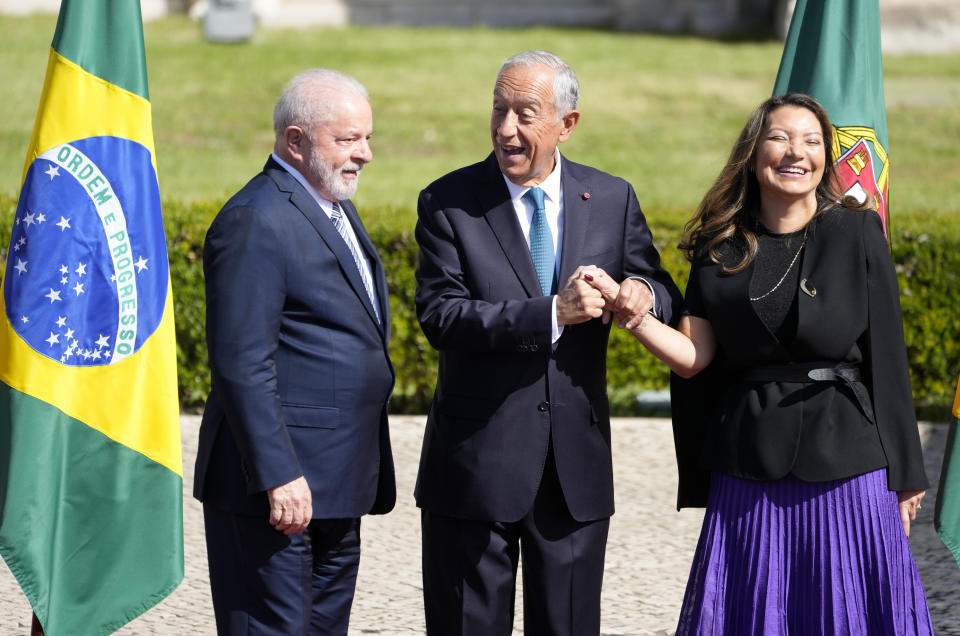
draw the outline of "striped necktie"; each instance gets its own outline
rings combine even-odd
[[[553,293],[555,261],[553,238],[546,216],[544,205],[544,191],[538,187],[531,187],[523,196],[533,204],[534,210],[529,233],[529,239],[531,255],[537,274],[543,295],[549,295]]]
[[[343,214],[337,202],[333,202],[330,218],[336,229],[349,249],[351,253],[373,308],[378,324],[381,320],[375,299],[372,282],[362,262],[358,247],[350,237],[343,219]]]

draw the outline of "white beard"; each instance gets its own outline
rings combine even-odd
[[[318,152],[314,151],[310,153],[308,167],[318,178],[322,189],[330,193],[335,201],[340,201],[352,198],[356,192],[358,185],[359,172],[363,166],[347,162],[337,168],[325,162]],[[348,181],[342,178],[341,173],[345,169],[358,171],[357,179]]]

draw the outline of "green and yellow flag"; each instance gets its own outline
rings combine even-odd
[[[886,233],[888,224],[889,157],[881,56],[879,7],[878,0],[797,0],[773,93],[801,92],[812,96],[824,106],[834,126],[834,160],[841,191],[855,196],[862,201],[866,195],[873,196]]]
[[[106,634],[133,619],[168,595],[183,579],[182,472],[172,298],[160,206],[139,2],[127,0],[62,1],[35,126],[25,164],[3,279],[0,318],[0,552],[29,600],[47,635]]]
[[[954,420],[951,426],[944,454],[936,504],[934,525],[941,539],[953,555],[960,567],[960,439],[958,439],[958,428],[960,428],[960,378],[958,384],[953,407]]]

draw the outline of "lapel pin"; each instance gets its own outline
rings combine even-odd
[[[582,199],[585,200],[589,200],[590,196],[590,193],[588,192],[584,192],[582,195]]]
[[[808,289],[806,284],[808,280],[805,278],[801,280],[800,285],[801,290],[812,298],[816,296],[817,291],[816,288],[810,288]]]

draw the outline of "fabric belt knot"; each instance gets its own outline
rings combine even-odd
[[[824,362],[811,362],[774,366],[760,367],[748,370],[741,374],[740,379],[746,382],[794,382],[799,383],[838,382],[846,386],[853,394],[864,416],[872,423],[876,423],[869,393],[862,381],[861,367],[855,365]]]
[[[333,202],[330,219],[333,224],[350,251],[355,263],[368,296],[378,324],[380,323],[380,317],[376,302],[372,283],[366,270],[363,266],[359,249],[351,239],[346,229],[343,219],[343,214],[337,202]]]
[[[532,187],[522,196],[533,204],[534,212],[531,222],[529,236],[530,250],[534,266],[536,270],[542,293],[547,296],[553,293],[555,261],[553,238],[546,216],[544,205],[544,191],[538,187]]]

